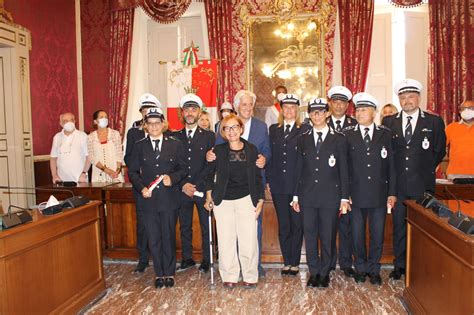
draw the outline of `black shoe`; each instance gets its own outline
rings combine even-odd
[[[364,283],[366,280],[366,273],[357,273],[357,271],[354,275],[354,279],[356,283]]]
[[[327,276],[320,276],[319,280],[317,284],[317,287],[322,288],[326,288],[328,287],[330,282],[330,278],[329,275],[325,275]]]
[[[174,278],[170,277],[166,277],[164,280],[164,283],[165,287],[169,288],[173,287],[175,283]]]
[[[179,269],[181,270],[185,270],[194,266],[195,266],[196,263],[195,262],[193,259],[187,259],[182,261]]]
[[[286,276],[290,274],[290,265],[286,265],[282,268],[281,273],[281,275],[284,276]]]
[[[155,287],[157,288],[161,288],[165,285],[165,281],[164,278],[156,278],[155,281]]]
[[[374,285],[380,285],[382,284],[382,280],[380,274],[369,274],[370,283]]]
[[[402,275],[406,274],[405,273],[405,269],[403,268],[396,268],[390,273],[389,277],[395,280],[400,280]]]
[[[309,279],[308,278],[307,287],[309,287],[313,288],[318,286],[319,278],[320,280],[320,276],[319,274],[317,275],[311,275]]]
[[[292,276],[296,276],[299,272],[299,267],[297,266],[291,266],[289,271],[289,275]]]
[[[143,273],[145,270],[149,265],[148,261],[146,262],[139,262],[133,272],[135,273],[139,272],[137,273]]]
[[[201,272],[206,273],[209,271],[210,267],[210,263],[207,261],[202,261],[200,265],[198,270]]]
[[[348,277],[353,278],[355,276],[355,272],[353,268],[351,267],[347,268],[342,268],[343,271],[345,276]]]

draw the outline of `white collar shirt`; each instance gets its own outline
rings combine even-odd
[[[402,111],[402,127],[403,135],[405,135],[405,128],[407,124],[408,120],[407,117],[410,116],[412,117],[411,121],[412,129],[412,134],[414,133],[419,115],[420,111],[418,108],[413,114],[409,115],[404,111]]]

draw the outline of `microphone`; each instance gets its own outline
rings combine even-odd
[[[4,229],[8,229],[15,226],[28,222],[32,221],[32,217],[27,211],[28,209],[13,205],[9,205],[8,209],[6,214],[2,216],[2,226]],[[12,212],[11,209],[14,208],[22,210],[23,211]]]
[[[450,192],[448,188],[445,185],[444,190],[446,192],[457,201],[458,208],[457,212],[450,217],[448,221],[448,223],[454,227],[459,229],[459,228],[464,221],[468,219],[468,217],[461,212],[461,205],[459,200],[454,194]]]
[[[7,189],[10,194],[10,192],[11,189],[30,190],[34,190],[51,192],[54,191],[67,192],[71,194],[73,198],[75,195],[73,191],[68,189],[62,189],[50,188],[32,187],[11,186],[0,186],[0,189]]]

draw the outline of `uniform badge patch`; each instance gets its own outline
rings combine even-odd
[[[328,163],[330,167],[334,167],[336,163],[336,159],[335,159],[334,155],[330,155],[328,162]]]
[[[382,159],[386,159],[387,157],[387,151],[385,147],[382,147],[381,151],[381,155]]]
[[[424,137],[424,140],[422,142],[422,147],[425,151],[426,150],[430,147],[430,143],[427,137]]]

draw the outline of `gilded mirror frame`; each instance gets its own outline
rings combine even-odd
[[[327,76],[327,69],[325,65],[325,40],[326,26],[329,20],[330,8],[326,1],[321,1],[320,9],[315,12],[302,12],[295,9],[294,1],[288,0],[275,0],[273,5],[271,14],[259,15],[251,15],[247,6],[243,4],[240,9],[240,15],[244,28],[246,52],[246,83],[247,89],[255,92],[258,100],[258,91],[254,91],[255,71],[262,71],[259,69],[254,68],[254,34],[255,26],[264,23],[272,22],[276,25],[290,21],[310,20],[315,22],[317,31],[319,32],[317,36],[319,57],[315,64],[318,64],[320,68],[318,81],[319,97],[326,97],[326,89],[325,84]],[[259,104],[259,106],[264,106],[270,104]],[[290,80],[296,80],[295,78]]]

